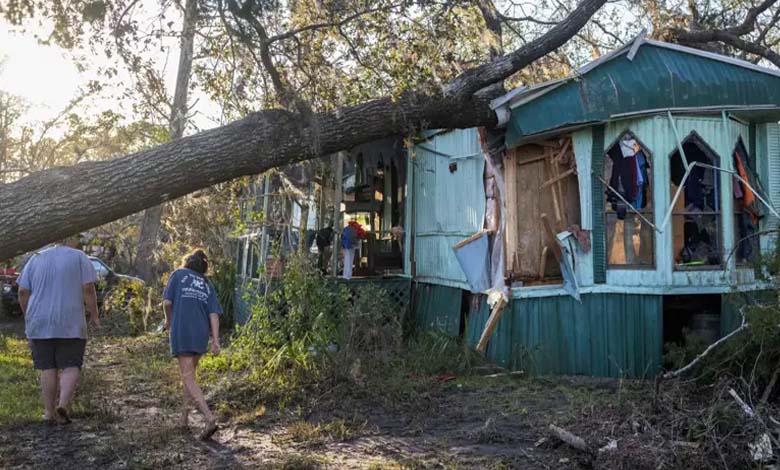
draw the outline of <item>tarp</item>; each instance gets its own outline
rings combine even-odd
[[[481,232],[477,237],[469,240],[466,243],[457,245],[453,249],[456,257],[464,273],[472,293],[480,293],[485,291],[490,288],[490,262],[488,238],[488,232]]]

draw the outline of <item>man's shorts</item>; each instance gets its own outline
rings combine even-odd
[[[81,368],[82,367],[86,343],[86,339],[71,339],[56,338],[52,339],[34,339],[30,340],[33,362],[35,369],[41,370],[58,369],[63,369],[75,367]]]

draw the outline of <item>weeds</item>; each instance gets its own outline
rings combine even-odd
[[[320,397],[344,383],[350,394],[380,396],[386,400],[413,401],[418,394],[424,397],[431,385],[430,376],[447,372],[461,374],[483,361],[460,340],[437,333],[426,333],[404,339],[404,315],[386,292],[370,284],[351,289],[344,285],[327,280],[305,257],[295,256],[287,260],[283,277],[280,284],[266,286],[269,293],[252,301],[252,315],[247,324],[237,329],[221,356],[203,358],[202,363],[202,377],[215,389],[217,398],[230,399],[237,414],[242,416],[261,405],[274,404],[282,408],[310,397]]]
[[[137,336],[155,330],[160,324],[163,318],[161,303],[162,302],[160,289],[148,287],[139,282],[124,280],[120,280],[114,288],[104,296],[102,308],[102,319],[103,333],[118,336]]]

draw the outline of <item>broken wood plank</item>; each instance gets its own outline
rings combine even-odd
[[[517,163],[518,166],[522,166],[528,164],[537,162],[549,158],[548,155],[543,154],[541,155],[529,158],[522,160],[518,160]]]
[[[562,158],[567,152],[568,151],[571,144],[571,140],[567,139],[564,144],[559,153],[554,157],[553,161],[556,163],[560,163],[562,159]]]
[[[458,249],[479,238],[486,234],[492,233],[490,230],[485,229],[478,232],[465,239],[460,241],[453,246],[453,249]]]
[[[546,260],[548,252],[548,247],[545,245],[542,250],[541,258],[540,261],[539,276],[539,280],[543,280],[545,276],[546,268]]]
[[[551,185],[551,192],[553,200],[554,215],[556,222],[561,222],[562,219],[561,214],[557,192],[555,187]],[[548,180],[556,176],[553,172],[552,168],[552,164],[549,160],[545,160],[544,164]]]
[[[550,424],[549,429],[555,437],[577,450],[588,453],[592,453],[592,451],[584,439],[560,427]]]
[[[552,227],[551,223],[546,214],[541,214],[541,217],[544,229],[548,236],[552,241],[552,252],[556,260],[560,264],[563,258],[562,252],[557,240],[555,233]]]
[[[556,229],[560,231],[563,227],[563,214],[566,213],[566,209],[564,206],[564,200],[563,196],[561,179],[559,178],[560,174],[559,169],[560,171],[559,164],[554,160],[551,164],[553,171],[554,178],[556,181],[552,186],[558,199],[559,204],[561,212],[558,216],[557,220]]]
[[[490,316],[484,328],[476,348],[477,352],[484,353],[488,342],[498,324],[503,314],[503,312],[507,303],[502,296],[496,303],[493,308]]]
[[[576,174],[576,169],[570,169],[549,180],[544,182],[539,189],[541,190],[564,179],[569,176]]]

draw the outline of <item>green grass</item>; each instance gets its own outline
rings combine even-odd
[[[25,341],[0,335],[0,425],[40,419],[43,413],[38,383],[37,374],[33,368],[29,349]]]

